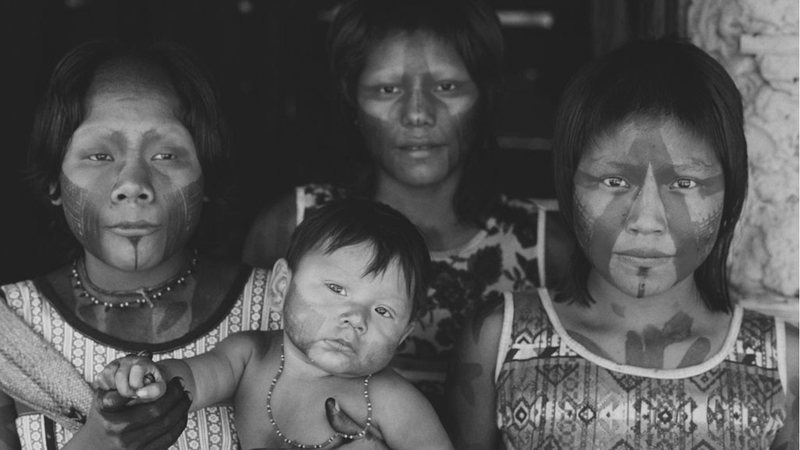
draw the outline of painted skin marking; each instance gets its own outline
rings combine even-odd
[[[692,213],[707,211],[710,205],[702,200],[725,191],[723,174],[709,173],[702,177],[679,174],[684,169],[676,167],[664,141],[664,135],[681,128],[674,126],[670,129],[664,124],[654,126],[647,123],[633,122],[628,128],[620,126],[619,139],[610,141],[600,140],[601,144],[614,145],[633,132],[629,147],[621,157],[609,156],[609,151],[601,146],[582,160],[574,178],[575,185],[576,229],[580,244],[596,269],[609,280],[615,279],[619,264],[614,261],[615,251],[621,243],[638,238],[656,239],[644,235],[656,231],[664,235],[659,238],[662,246],[672,246],[676,255],[672,258],[673,275],[666,275],[663,269],[650,271],[638,280],[630,295],[644,296],[648,294],[647,280],[673,276],[672,286],[693,272],[705,258],[715,242],[722,208],[721,198],[706,217],[692,217]],[[698,197],[691,198],[692,191],[672,189],[674,181],[688,178],[697,179],[697,184],[693,189]],[[642,226],[662,227],[662,230],[635,230],[631,228]],[[620,179],[629,184],[627,188],[615,185],[611,189],[604,182],[624,183]],[[652,208],[646,214],[648,223],[638,221],[645,208]],[[692,162],[693,166],[708,168],[709,164]],[[675,136],[671,136],[671,145],[675,145]],[[687,139],[679,139],[677,144],[682,144]]]
[[[626,364],[648,368],[664,368],[664,350],[670,345],[685,341],[691,337],[691,327],[693,320],[689,315],[683,312],[678,312],[659,330],[655,325],[647,325],[641,334],[632,330],[627,333],[625,346]],[[679,367],[697,364],[704,361],[710,350],[710,341],[704,337],[698,337],[687,351],[681,361]]]
[[[92,195],[88,190],[77,185],[62,173],[60,179],[65,216],[69,226],[83,247],[92,254],[99,257],[106,254],[107,249],[104,249],[103,237],[104,231],[101,222],[102,205],[108,202],[103,194]],[[186,244],[198,222],[202,208],[203,188],[203,179],[201,177],[181,188],[163,194],[163,207],[167,212],[164,228],[164,241],[162,249],[162,259],[166,259]],[[134,250],[134,270],[139,270],[140,246],[141,236],[127,238]]]
[[[360,78],[358,88],[359,124],[366,145],[381,169],[381,173],[404,183],[415,184],[440,182],[458,172],[475,138],[478,94],[477,89],[457,52],[426,32],[392,34],[375,47],[370,53]],[[421,144],[440,146],[425,150],[413,150],[407,147]]]

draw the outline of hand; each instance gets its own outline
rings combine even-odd
[[[175,442],[185,428],[191,400],[185,391],[179,378],[174,378],[167,383],[164,395],[150,403],[130,405],[130,399],[122,396],[117,391],[98,389],[85,425],[77,432],[66,448],[99,448],[112,450],[121,449],[163,449]]]
[[[135,400],[126,404],[131,405],[157,399],[163,395],[166,389],[166,384],[160,371],[156,365],[149,357],[137,355],[129,355],[109,363],[95,378],[94,387],[105,391],[116,390],[120,396]]]
[[[386,446],[382,434],[378,428],[373,425],[367,431],[365,436],[352,440],[341,437],[334,441],[334,448],[345,450],[355,450],[359,449],[368,450],[392,450]],[[328,398],[325,403],[326,416],[329,423],[334,430],[340,433],[350,435],[354,435],[358,433],[363,429],[363,425],[361,425],[356,422],[340,408],[334,398]]]

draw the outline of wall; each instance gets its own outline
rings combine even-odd
[[[798,302],[798,112],[798,0],[692,0],[687,15],[687,32],[692,41],[716,57],[728,70],[742,92],[745,111],[746,132],[750,162],[750,184],[744,212],[733,246],[730,261],[732,283],[737,294],[746,304],[797,320]]]

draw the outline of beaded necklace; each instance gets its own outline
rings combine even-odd
[[[309,449],[317,449],[325,447],[334,441],[338,436],[348,440],[352,440],[364,437],[371,426],[372,418],[372,406],[368,391],[369,383],[372,374],[366,376],[363,381],[364,387],[363,392],[367,407],[367,417],[365,426],[357,433],[353,434],[334,432],[328,439],[321,443],[315,444],[302,444],[289,438],[281,431],[274,418],[271,403],[271,398],[275,387],[284,369],[285,361],[285,356],[283,344],[281,344],[281,348],[280,363],[278,371],[272,380],[267,395],[266,407],[269,420],[275,432],[285,443],[290,445],[294,448]]]
[[[153,301],[161,298],[165,292],[170,292],[184,286],[188,277],[193,274],[197,263],[197,251],[195,251],[189,264],[184,270],[172,278],[152,288],[140,288],[135,290],[121,291],[111,291],[103,289],[93,284],[86,273],[85,261],[76,259],[73,263],[70,275],[73,287],[77,292],[78,297],[87,298],[94,305],[103,305],[106,310],[113,309],[118,309],[122,310],[134,306],[140,307],[146,304],[150,307],[154,307]],[[88,291],[86,287],[99,295],[106,297],[114,297],[126,299],[132,299],[119,302],[111,302],[99,298]]]

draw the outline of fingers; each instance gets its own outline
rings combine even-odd
[[[119,362],[116,360],[108,364],[100,373],[96,375],[93,385],[94,389],[111,390],[116,389],[114,378],[117,370],[119,367]]]
[[[362,431],[364,426],[355,421],[345,412],[341,408],[333,397],[326,399],[325,406],[326,417],[333,430],[339,433],[350,436],[356,435]],[[365,438],[383,440],[383,436],[377,428],[373,426],[367,430]]]
[[[159,398],[166,392],[166,384],[161,373],[153,363],[148,364],[135,364],[131,366],[128,378],[128,384],[133,391],[135,397],[141,400],[150,400]]]
[[[168,424],[160,435],[156,436],[143,447],[149,449],[160,449],[167,448],[176,441],[186,427],[188,417],[188,413],[191,401],[183,390],[183,387],[176,377],[170,381],[173,392],[180,391],[184,393],[178,397],[178,402],[163,416],[163,423]]]

